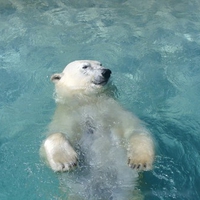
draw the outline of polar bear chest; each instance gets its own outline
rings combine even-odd
[[[79,140],[82,135],[86,133],[92,135],[90,134],[101,135],[99,136],[106,135],[110,135],[110,133],[118,131],[115,124],[121,124],[119,121],[119,113],[115,111],[120,110],[120,108],[116,109],[116,105],[112,101],[106,100],[106,101],[102,100],[94,104],[94,103],[79,106],[71,108],[67,107],[64,105],[58,105],[52,122],[49,129],[51,133],[56,132],[61,132],[67,134],[69,138],[75,141]]]

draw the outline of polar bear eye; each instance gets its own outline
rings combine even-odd
[[[90,64],[88,63],[84,63],[82,67],[82,69],[86,69],[90,67]]]
[[[85,65],[81,68],[83,69],[87,69],[88,67],[89,66]]]

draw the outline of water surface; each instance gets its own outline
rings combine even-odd
[[[154,137],[157,145],[157,154],[154,171],[142,173],[138,186],[147,200],[169,200],[173,199],[182,200],[195,200],[200,199],[200,132],[200,97],[200,9],[200,2],[196,0],[187,1],[183,0],[170,1],[158,0],[142,1],[130,0],[113,0],[109,1],[77,0],[0,0],[0,85],[1,89],[0,96],[0,199],[4,200],[39,199],[45,200],[62,198],[57,175],[51,172],[40,160],[38,152],[43,133],[52,116],[55,106],[52,95],[53,87],[49,80],[51,74],[61,71],[67,63],[79,59],[92,59],[99,60],[107,67],[113,70],[113,81],[118,88],[119,94],[118,100],[128,109],[133,112],[146,122]]]

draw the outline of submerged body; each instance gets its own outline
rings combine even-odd
[[[133,115],[125,110],[112,98],[105,92],[105,86],[110,77],[111,71],[102,67],[100,63],[96,61],[75,61],[68,65],[61,74],[56,74],[51,77],[56,86],[56,94],[57,108],[54,116],[49,128],[49,135],[42,145],[41,151],[47,162],[54,171],[67,171],[77,166],[79,158],[79,166],[73,173],[61,176],[74,176],[69,179],[62,179],[65,183],[72,191],[72,198],[77,199],[79,193],[80,199],[130,199],[126,196],[133,192],[135,181],[137,175],[135,171],[131,171],[130,167],[140,170],[151,170],[154,157],[154,148],[153,141],[149,133],[139,120]]]

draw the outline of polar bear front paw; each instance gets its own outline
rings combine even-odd
[[[140,135],[136,135],[132,137],[129,144],[128,155],[128,164],[130,168],[136,169],[140,171],[147,171],[152,169],[154,160],[154,147],[152,139],[148,136],[142,134]]]
[[[74,168],[76,165],[77,167],[77,160],[78,162],[77,154],[72,147],[68,141],[62,133],[56,133],[51,135],[44,141],[43,148],[44,154],[46,158],[48,164],[49,164],[53,171],[58,172],[62,172],[67,171]]]

